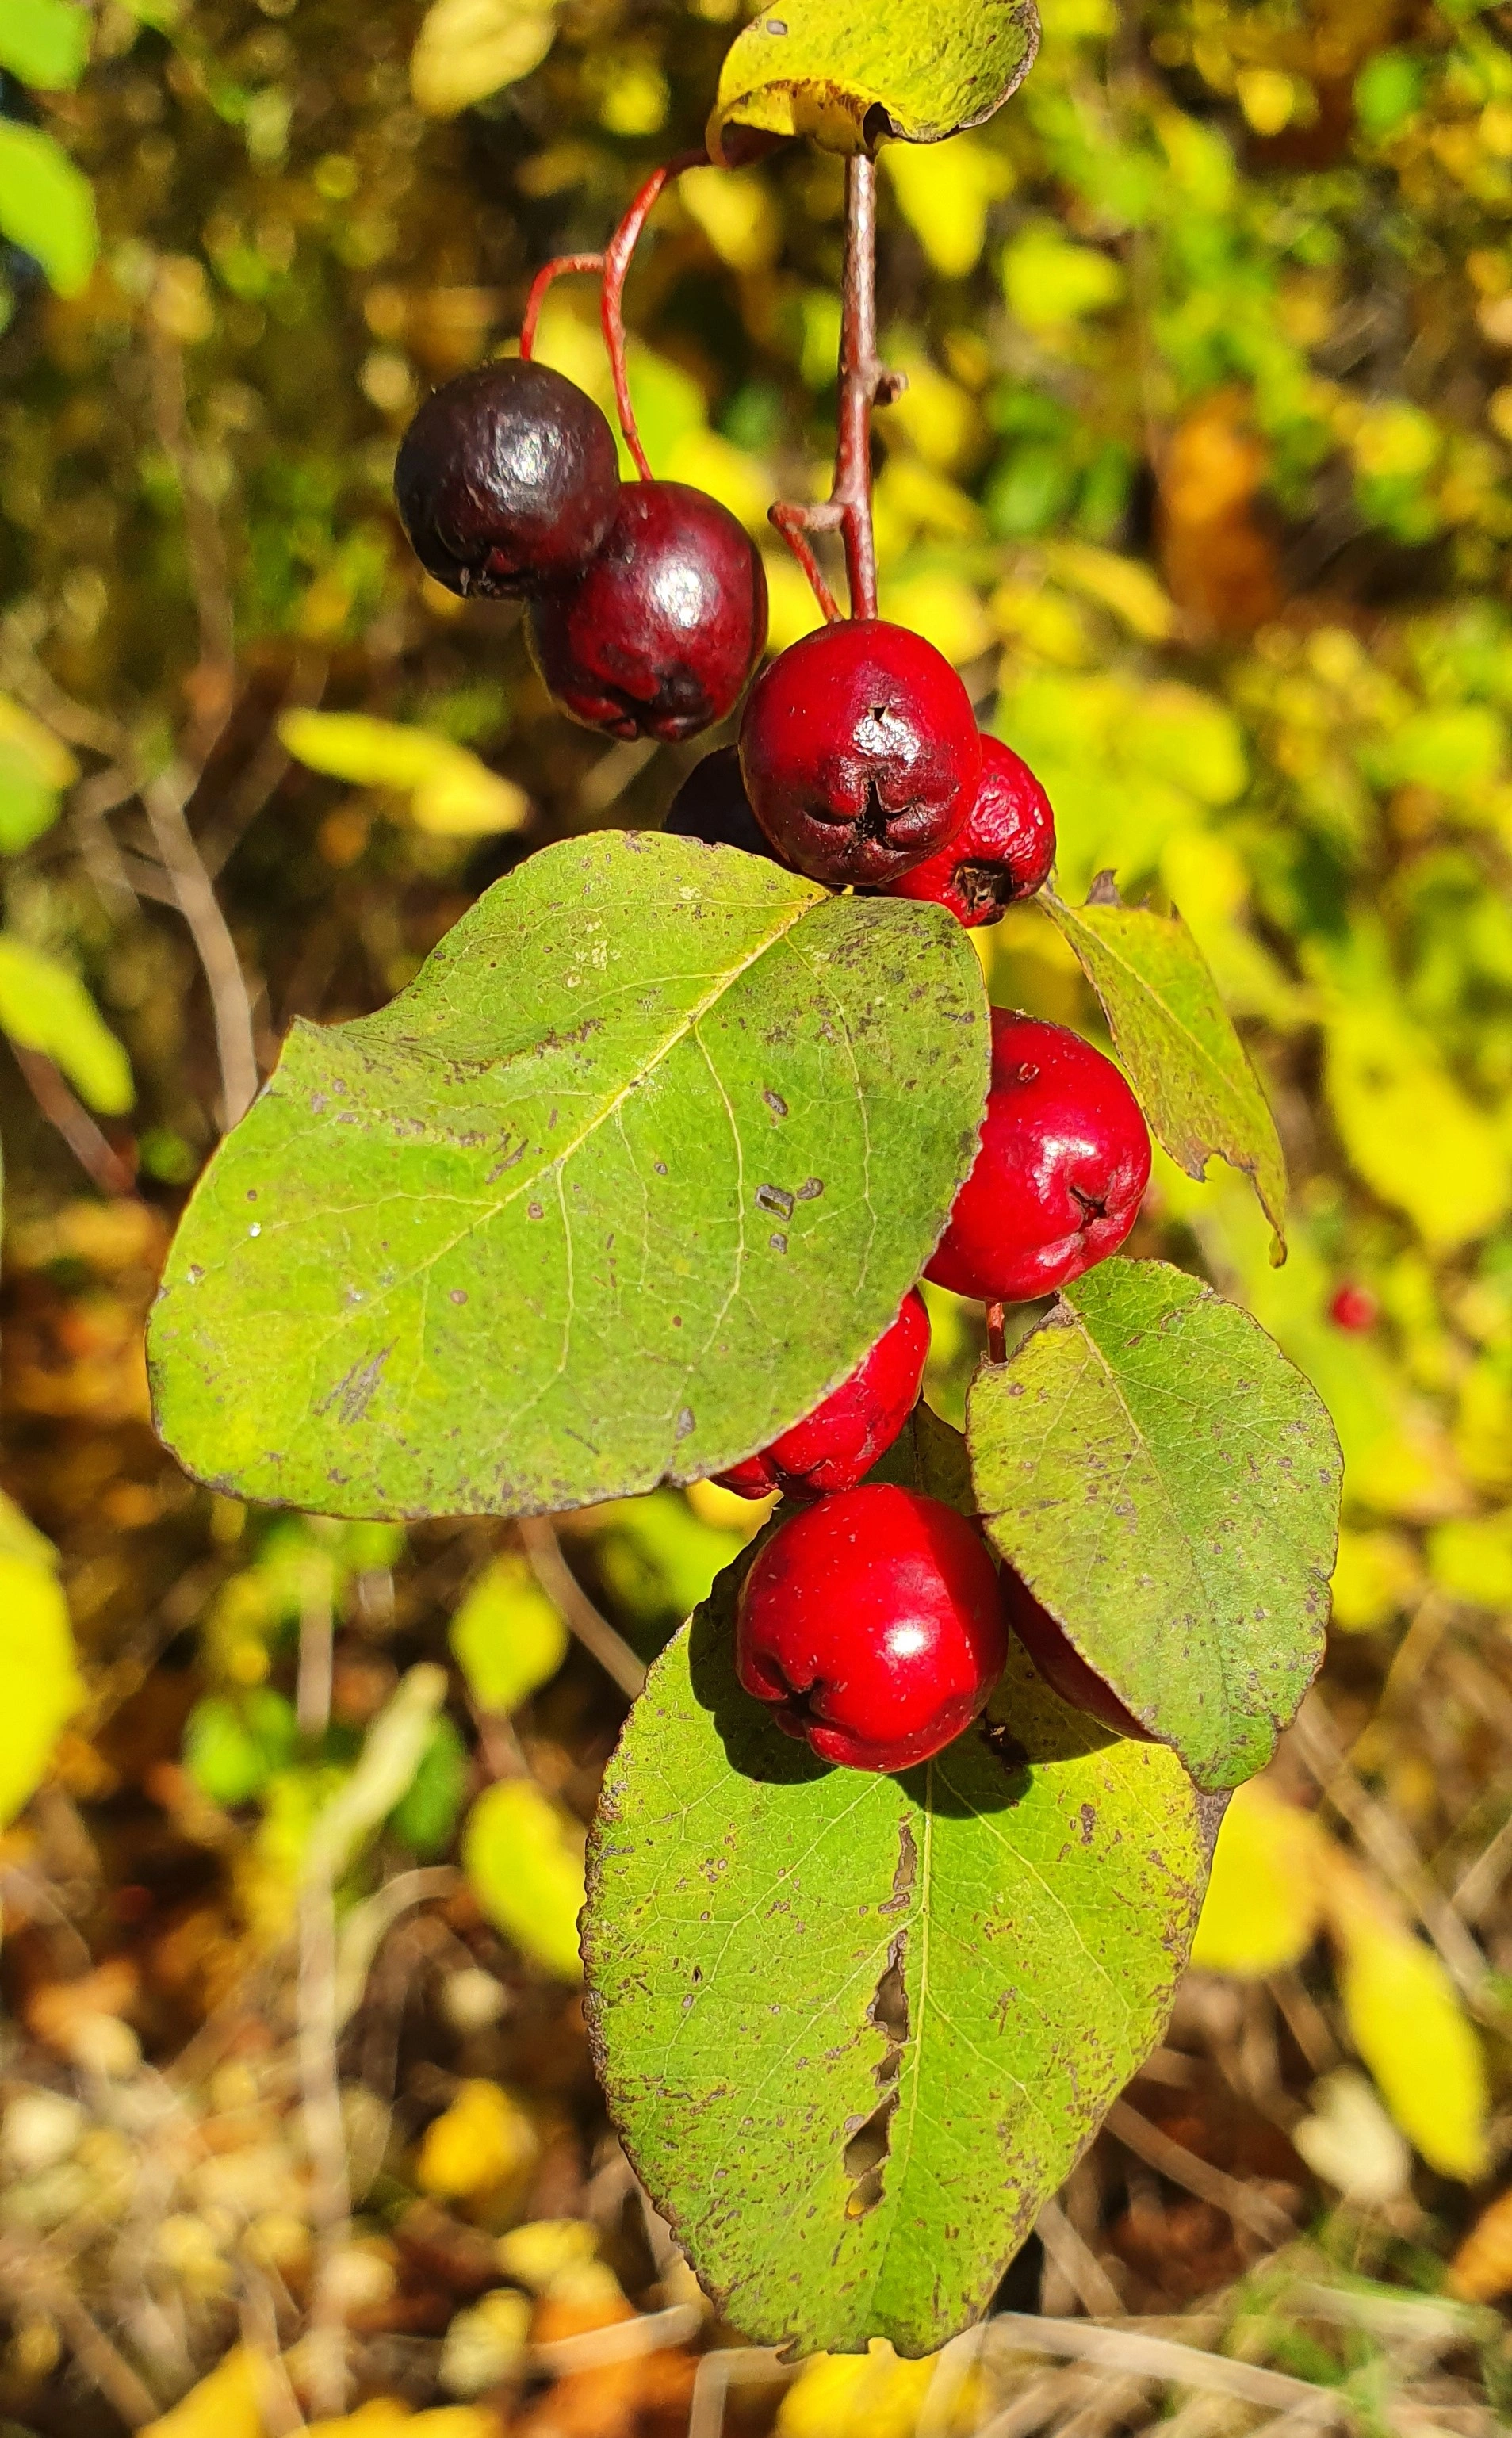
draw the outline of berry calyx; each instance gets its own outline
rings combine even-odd
[[[747,702],[741,728],[739,759],[756,819],[784,861],[830,886],[887,884],[945,846],[960,827],[976,793],[981,772],[981,744],[967,691],[948,661],[923,639],[884,620],[859,619],[832,623],[794,644],[763,673]]]
[[[1354,1283],[1346,1283],[1338,1290],[1329,1305],[1330,1316],[1335,1325],[1350,1333],[1365,1333],[1374,1328],[1380,1314],[1378,1300],[1370,1290]]]
[[[1049,799],[1027,764],[996,737],[982,736],[982,771],[976,796],[958,833],[946,846],[890,884],[888,893],[944,906],[968,928],[997,922],[1010,904],[1036,893],[1048,876],[1055,856],[1055,829]]]
[[[428,573],[455,593],[493,598],[513,596],[572,575],[589,561],[609,531],[620,493],[617,451],[610,426],[595,403],[559,372],[533,362],[501,359],[463,373],[435,391],[419,409],[402,438],[394,472],[396,505],[413,546]]]
[[[937,1499],[887,1485],[868,1484],[821,1501],[785,1520],[760,1551],[741,1588],[736,1625],[736,1669],[745,1690],[773,1706],[780,1726],[831,1763],[880,1773],[905,1769],[933,1757],[963,1731],[983,1708],[1005,1663],[1008,1644],[995,1567],[981,1537],[964,1518]]]
[[[1134,1094],[1112,1061],[1064,1027],[993,1008],[991,1083],[976,1162],[957,1198],[944,1234],[924,1272],[926,1279],[963,1296],[990,1302],[1017,1302],[1052,1293],[1116,1249],[1133,1227],[1151,1172],[1150,1136]]]
[[[686,778],[674,800],[663,825],[665,834],[693,838],[709,844],[732,846],[772,861],[775,851],[757,822],[741,776],[737,748],[729,745],[705,755]]]
[[[677,482],[641,481],[621,486],[612,523],[597,556],[577,579],[531,601],[526,634],[537,669],[559,707],[580,723],[625,739],[645,736],[671,743],[698,733],[731,711],[765,645],[767,584],[759,553],[734,517],[708,494]]]
[[[1000,1577],[1002,1604],[1010,1626],[1028,1652],[1037,1672],[1062,1701],[1124,1738],[1149,1742],[1155,1740],[1071,1644],[1060,1624],[1032,1595],[1020,1576],[1011,1566],[1003,1565]]]
[[[911,1289],[897,1316],[853,1373],[811,1412],[755,1457],[715,1477],[723,1486],[747,1498],[765,1498],[776,1489],[792,1497],[807,1499],[849,1491],[857,1485],[897,1438],[918,1398],[930,1343],[930,1324],[922,1295]]]

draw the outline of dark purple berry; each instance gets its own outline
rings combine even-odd
[[[593,400],[557,371],[535,362],[504,358],[465,372],[433,393],[418,410],[400,445],[395,473],[396,502],[413,545],[428,574],[461,596],[513,597],[571,576],[583,568],[602,543],[614,518],[619,489],[618,454],[608,423]]]
[[[642,481],[623,485],[613,523],[598,555],[579,577],[532,601],[526,629],[535,662],[557,705],[581,723],[624,738],[647,736],[670,743],[696,734],[731,711],[765,645],[768,596],[760,554],[734,517],[705,492],[676,482]]]

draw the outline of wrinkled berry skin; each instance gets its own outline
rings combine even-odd
[[[893,1443],[917,1402],[930,1343],[930,1324],[922,1295],[911,1289],[893,1322],[853,1374],[809,1415],[755,1457],[716,1477],[723,1486],[747,1498],[765,1498],[776,1490],[790,1497],[808,1499],[853,1489]]]
[[[441,386],[419,409],[401,441],[394,475],[396,504],[413,546],[428,573],[455,593],[491,598],[515,596],[572,575],[585,566],[605,539],[615,515],[620,488],[616,446],[607,421],[591,399],[560,373],[538,363],[502,359],[469,370]]]
[[[785,1520],[760,1551],[741,1588],[736,1625],[736,1669],[745,1690],[774,1706],[779,1725],[826,1760],[855,1769],[890,1773],[916,1765],[952,1742],[981,1711],[1005,1664],[1008,1645],[995,1568],[980,1534],[957,1512],[930,1496],[870,1483],[822,1500]]]
[[[1092,1718],[1120,1737],[1151,1743],[1155,1740],[1071,1644],[1060,1625],[1038,1601],[1013,1569],[1005,1564],[1000,1575],[1002,1605],[1010,1626],[1026,1650],[1037,1672],[1065,1705]]]
[[[981,741],[965,686],[944,657],[920,636],[882,620],[845,620],[821,628],[794,644],[763,673],[747,704],[740,737],[741,767],[755,816],[783,861],[831,887],[888,884],[946,845],[959,829],[976,796],[981,770]]]
[[[1079,1277],[1123,1243],[1134,1224],[1152,1170],[1149,1135],[1134,1093],[1111,1061],[1066,1028],[993,1008],[991,1082],[977,1160],[955,1202],[945,1233],[924,1273],[929,1280],[960,1295],[989,1302],[1018,1302],[1046,1295]]]
[[[888,893],[944,906],[968,928],[997,922],[1010,904],[1036,893],[1048,876],[1055,856],[1055,829],[1049,800],[1026,762],[994,736],[982,736],[982,775],[976,799],[958,834],[943,849],[890,884]]]
[[[558,706],[582,724],[623,738],[649,737],[670,743],[696,734],[731,711],[765,645],[768,592],[760,555],[737,521],[709,495],[684,484],[645,481],[622,485],[612,525],[597,556],[577,580],[533,599],[527,616],[527,636],[536,665]]]
[[[768,860],[776,860],[773,848],[754,818],[741,775],[737,749],[729,745],[705,755],[686,778],[674,800],[663,825],[665,834],[693,838],[706,843],[732,846]]]

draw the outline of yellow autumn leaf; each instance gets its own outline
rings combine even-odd
[[[740,273],[768,268],[782,249],[782,223],[771,194],[760,174],[753,170],[725,169],[709,167],[685,172],[677,186],[684,206],[725,263]]]
[[[881,588],[881,614],[923,636],[958,667],[986,652],[993,639],[993,629],[979,593],[963,579],[940,571],[885,581]]]
[[[1011,190],[1015,181],[1013,168],[1002,151],[967,133],[941,145],[889,144],[880,155],[902,215],[920,242],[933,268],[949,279],[965,277],[979,260],[986,238],[990,203]]]
[[[1483,1235],[1512,1207],[1512,1163],[1492,1119],[1467,1097],[1431,1045],[1385,998],[1340,993],[1327,1018],[1326,1092],[1349,1160],[1359,1176],[1380,1199],[1406,1212],[1431,1250],[1448,1252]]]
[[[301,2434],[301,2438],[397,2438],[400,2432],[403,2438],[503,2438],[500,2416],[483,2405],[455,2405],[416,2413],[396,2397],[372,2398],[348,2415],[311,2424]]]
[[[492,2080],[465,2080],[448,2109],[429,2126],[421,2143],[415,2176],[421,2189],[441,2199],[469,2200],[510,2184],[533,2165],[538,2152],[538,2140],[530,2115],[512,2095]]]
[[[571,1639],[561,1616],[536,1580],[527,1561],[515,1552],[495,1558],[470,1584],[451,1622],[448,1640],[473,1697],[484,1710],[506,1713],[515,1709],[559,1670]]]
[[[1191,1961],[1199,1968],[1257,1979],[1299,1961],[1316,1935],[1322,1917],[1322,1884],[1330,1841],[1314,1816],[1280,1799],[1262,1782],[1254,1781],[1239,1788],[1229,1804],[1218,1839],[1211,1874],[1193,1945]]]
[[[431,0],[411,59],[411,89],[417,107],[429,116],[448,117],[527,76],[546,56],[555,36],[555,9],[529,5],[529,0]]]
[[[532,1780],[515,1777],[491,1786],[472,1808],[464,1836],[462,1861],[485,1916],[526,1954],[562,1979],[576,1983],[581,1976],[577,1924],[585,1896],[582,1837],[575,1825]]]
[[[915,2438],[929,2398],[929,2425],[940,2438],[949,2438],[980,2426],[980,2381],[970,2376],[940,2413],[929,2392],[936,2378],[939,2356],[901,2360],[886,2340],[872,2339],[866,2356],[819,2354],[807,2362],[784,2396],[776,2422],[777,2438]]]
[[[141,2430],[140,2438],[264,2438],[265,2425],[261,2407],[267,2373],[253,2351],[238,2345],[171,2410]]]
[[[1388,1529],[1357,1530],[1342,1528],[1331,1586],[1331,1625],[1345,1633],[1369,1633],[1391,1620],[1415,1596],[1422,1583],[1422,1569],[1415,1544],[1405,1534]]]
[[[1454,1519],[1438,1526],[1430,1533],[1427,1546],[1430,1576],[1437,1587],[1450,1596],[1492,1612],[1512,1610],[1512,1507],[1487,1516]]]
[[[375,787],[408,796],[410,813],[418,827],[436,835],[464,837],[505,833],[521,827],[530,810],[529,797],[514,782],[490,770],[467,749],[431,732],[359,714],[333,714],[301,710],[285,714],[278,725],[280,738],[288,751],[308,767],[359,786]]]
[[[1165,642],[1174,633],[1180,618],[1175,606],[1150,567],[1143,562],[1077,540],[1051,543],[1046,551],[1046,564],[1056,580],[1099,601],[1113,611],[1132,632],[1148,642]]]
[[[0,1827],[10,1823],[42,1782],[58,1736],[83,1698],[66,1601],[57,1575],[52,1547],[0,1493],[0,1636],[5,1646],[5,1708],[0,1729]]]
[[[1345,1855],[1336,1853],[1328,1876],[1326,1900],[1329,1924],[1341,1951],[1339,1989],[1351,2038],[1396,2123],[1431,2167],[1445,2175],[1471,2182],[1484,2172],[1487,2160],[1487,2091],[1483,2048],[1438,1956],[1396,1915]]]

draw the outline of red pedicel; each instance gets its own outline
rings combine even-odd
[[[977,1160],[955,1202],[947,1228],[923,1274],[932,1281],[963,1296],[990,1302],[1018,1302],[1052,1293],[1116,1250],[1133,1227],[1152,1170],[1149,1134],[1134,1096],[1114,1063],[1067,1029],[1007,1010],[993,1009],[992,1079]]]
[[[786,1519],[761,1549],[742,1586],[737,1613],[735,1665],[745,1690],[774,1706],[780,1726],[831,1763],[889,1773],[912,1767],[942,1750],[980,1714],[1002,1670],[1008,1648],[995,1566],[977,1530],[954,1510],[926,1495],[872,1483],[822,1500]]]
[[[754,815],[782,858],[797,870],[832,887],[885,884],[944,846],[960,827],[977,790],[982,746],[967,691],[948,661],[923,639],[887,621],[841,620],[802,638],[778,658],[759,678],[743,715],[740,763]]]
[[[922,1296],[912,1288],[895,1319],[852,1375],[809,1414],[756,1456],[716,1476],[721,1485],[747,1498],[764,1498],[778,1489],[790,1497],[810,1498],[853,1489],[893,1443],[917,1401],[930,1344],[930,1324]]]
[[[1055,856],[1055,829],[1049,799],[1027,764],[996,737],[982,736],[982,776],[975,801],[959,832],[945,848],[888,885],[888,894],[943,905],[968,928],[997,922],[1010,903],[1033,895],[1047,879]]]

